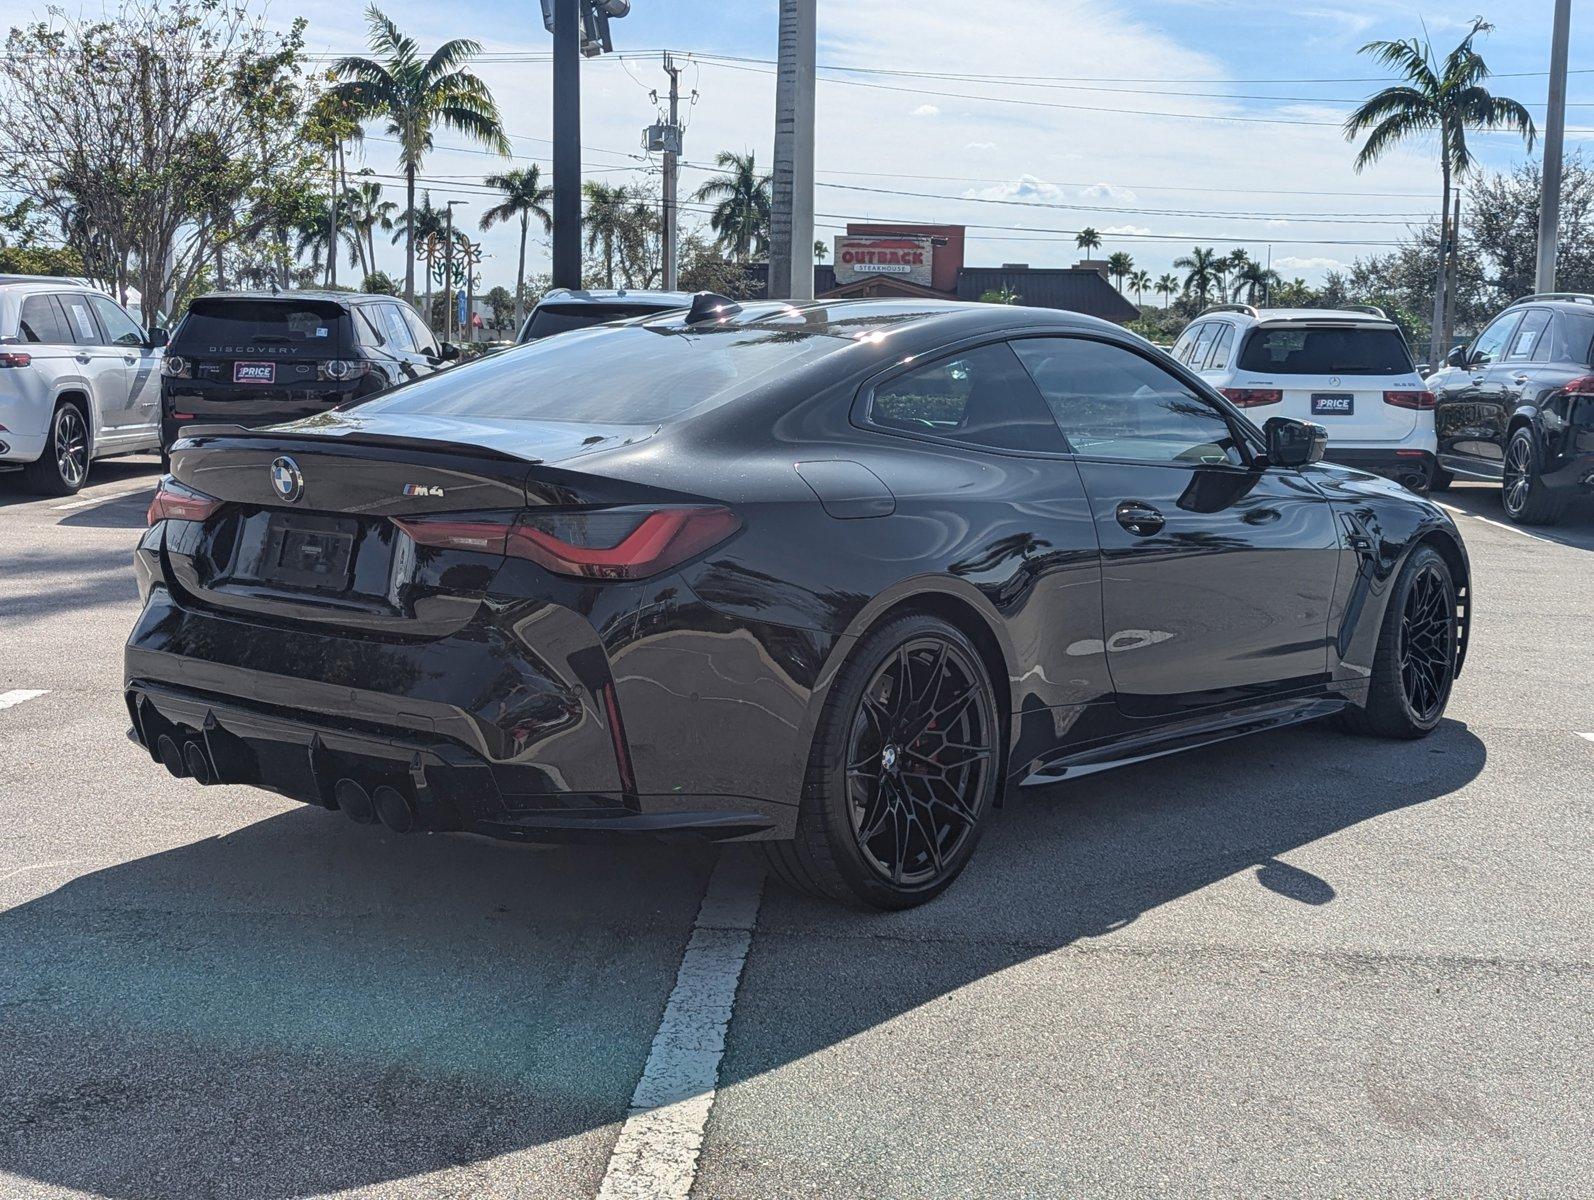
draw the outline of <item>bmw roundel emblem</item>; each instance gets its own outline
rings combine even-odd
[[[295,502],[302,496],[304,484],[302,474],[296,462],[291,457],[283,456],[275,459],[271,464],[270,475],[273,490],[284,501]]]

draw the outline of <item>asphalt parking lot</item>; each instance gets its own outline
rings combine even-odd
[[[1589,870],[1594,854],[1594,513],[1531,534],[1505,522],[1494,489],[1460,485],[1448,495],[1474,560],[1476,605],[1471,656],[1442,727],[1426,742],[1392,745],[1307,726],[1020,795],[999,814],[971,868],[944,899],[906,915],[859,915],[742,882],[751,932],[691,1195],[717,1198],[1164,1195],[1566,1196],[1594,1192],[1594,1001]],[[596,1196],[636,1194],[671,1168],[642,1159],[622,1177],[610,1164],[699,915],[717,853],[679,845],[540,849],[451,837],[399,837],[249,790],[173,781],[126,739],[119,649],[137,609],[129,558],[156,475],[154,459],[104,464],[76,500],[32,498],[0,487],[0,1197]]]

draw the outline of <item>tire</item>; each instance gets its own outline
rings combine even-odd
[[[1454,679],[1457,645],[1456,588],[1444,558],[1430,546],[1420,546],[1411,553],[1398,576],[1380,629],[1365,707],[1348,708],[1339,714],[1339,725],[1349,732],[1395,739],[1413,739],[1427,736],[1441,721]]]
[[[73,495],[81,489],[87,477],[90,460],[90,445],[86,412],[78,401],[68,400],[59,403],[52,414],[44,452],[38,460],[25,466],[23,472],[25,486],[35,493],[50,496]]]
[[[960,630],[935,616],[911,614],[889,621],[864,637],[838,673],[817,721],[793,840],[763,844],[772,873],[802,892],[865,909],[898,910],[920,905],[945,891],[969,861],[999,791],[1003,764],[999,714],[992,682],[977,649]]]
[[[1517,427],[1508,440],[1505,453],[1501,495],[1502,504],[1509,518],[1516,523],[1526,525],[1550,525],[1556,523],[1565,512],[1568,500],[1545,487],[1541,478],[1538,445],[1531,426]]]
[[[1430,475],[1429,492],[1441,492],[1448,491],[1454,481],[1454,475],[1435,464]]]

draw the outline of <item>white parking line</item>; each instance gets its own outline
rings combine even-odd
[[[46,694],[48,689],[15,689],[0,693],[0,711]]]
[[[1594,732],[1577,731],[1577,735],[1594,743]]]
[[[1497,521],[1466,510],[1446,504],[1440,503],[1441,507],[1452,513],[1467,516],[1482,523],[1538,541],[1559,545],[1567,545],[1571,544],[1559,539],[1545,536],[1531,532],[1513,525]]]
[[[597,1200],[687,1200],[695,1179],[705,1128],[714,1101],[727,1029],[761,899],[762,871],[739,852],[722,856],[712,873],[661,1022],[597,1196]]]

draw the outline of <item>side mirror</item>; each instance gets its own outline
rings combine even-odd
[[[458,346],[452,343],[444,341],[439,344],[437,356],[441,361],[450,361],[457,360],[460,356],[460,350]]]
[[[1468,354],[1466,346],[1458,346],[1451,349],[1446,357],[1446,363],[1452,367],[1465,368],[1468,364]]]
[[[1319,461],[1323,458],[1328,441],[1328,432],[1322,425],[1282,417],[1274,417],[1267,420],[1264,426],[1267,448],[1268,465],[1289,468],[1302,467]]]
[[[148,333],[148,344],[150,348],[161,348],[167,346],[169,342],[169,335],[166,329],[159,327],[152,327]]]

